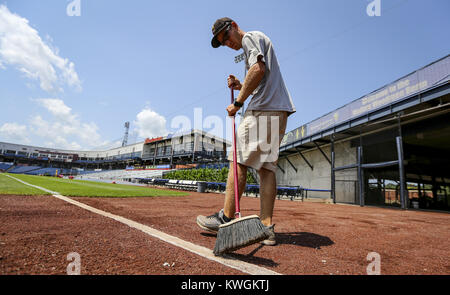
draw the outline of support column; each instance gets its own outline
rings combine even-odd
[[[422,183],[418,182],[418,198],[420,199],[422,195],[421,184]]]
[[[173,166],[173,162],[174,148],[174,141],[172,137],[171,142],[171,151],[170,164],[170,168],[173,169],[172,164]]]
[[[195,130],[193,134],[194,134],[193,148],[192,155],[192,163],[196,162],[195,161],[195,149],[196,141],[197,135],[196,137]]]
[[[396,138],[398,157],[400,188],[400,192],[401,208],[403,209],[407,209],[408,207],[407,197],[406,190],[406,184],[404,166],[404,158],[402,140],[402,136],[395,137]]]
[[[364,175],[362,165],[363,156],[362,153],[362,146],[358,146],[358,173],[359,191],[359,195],[360,205],[361,207],[365,205],[364,190]]]
[[[225,142],[221,145],[223,145],[223,153],[222,151],[223,158],[223,162],[226,162],[227,160],[227,146]]]
[[[155,150],[154,154],[153,165],[155,165],[156,161],[157,151],[158,147],[158,143],[156,141],[155,146]]]
[[[447,186],[447,182],[446,184],[445,179],[442,175],[441,179],[442,179],[443,186],[445,197],[445,207],[448,207],[448,199]]]
[[[332,136],[331,147],[331,197],[333,201],[334,205],[335,203],[336,205],[335,183],[335,169],[334,171],[335,165],[335,160],[334,141],[334,135]]]
[[[436,206],[435,205],[437,201],[437,198],[438,184],[437,184],[435,175],[432,175],[432,206]]]

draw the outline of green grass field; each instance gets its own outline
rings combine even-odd
[[[55,177],[37,176],[17,174],[6,174],[0,174],[0,194],[40,195],[47,195],[48,193],[32,187],[28,186],[6,176],[10,175],[27,183],[39,186],[66,196],[102,197],[146,197],[169,196],[184,196],[189,194],[182,192],[170,191],[138,186],[106,183],[78,180],[61,179]]]
[[[0,174],[0,194],[4,194],[25,195],[48,195],[49,193],[43,191],[23,184],[17,181],[5,176],[4,174]]]

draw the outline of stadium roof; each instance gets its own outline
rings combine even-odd
[[[309,149],[317,146],[317,143],[329,143],[332,137],[336,140],[347,138],[382,128],[388,122],[406,114],[409,118],[422,116],[427,114],[415,112],[428,107],[430,111],[437,111],[436,107],[426,103],[450,93],[450,54],[440,59],[395,81],[384,86],[333,111],[319,118],[301,126],[285,134],[280,149],[280,155],[289,154],[289,150]],[[445,109],[448,105],[441,105],[437,109]],[[410,110],[407,115],[405,110]]]

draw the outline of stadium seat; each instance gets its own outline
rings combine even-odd
[[[8,171],[9,173],[22,174],[43,168],[39,166],[27,166],[19,165],[15,167]]]
[[[0,171],[5,171],[11,168],[12,168],[13,164],[14,163],[7,163],[1,162],[0,165]]]

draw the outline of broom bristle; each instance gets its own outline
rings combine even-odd
[[[253,215],[244,218],[240,218],[220,226],[217,236],[215,247],[213,252],[216,256],[231,252],[250,245],[264,240],[269,237],[269,233],[266,228],[261,222],[257,215]]]

